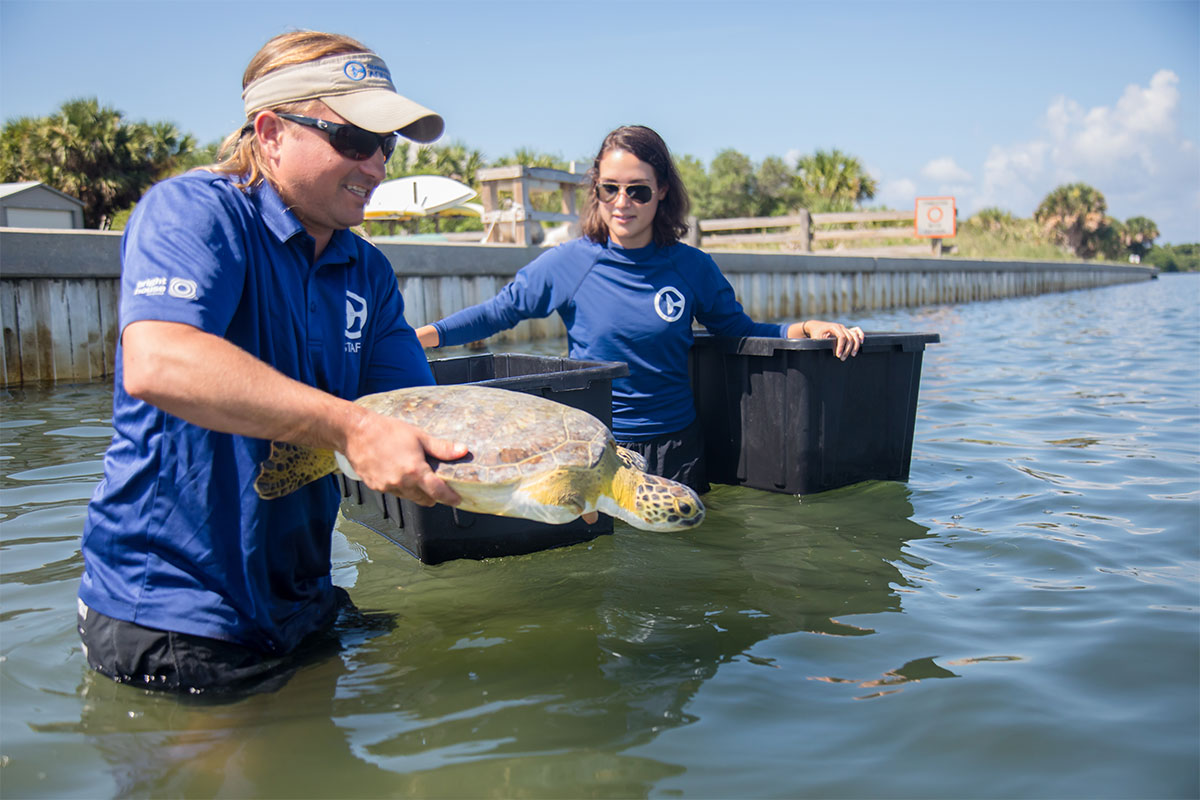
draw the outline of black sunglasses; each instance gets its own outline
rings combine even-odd
[[[287,113],[279,113],[279,117],[301,125],[318,129],[328,134],[330,144],[338,153],[354,160],[361,161],[371,158],[377,150],[382,150],[385,162],[389,159],[395,148],[399,137],[396,133],[381,134],[372,132],[351,124],[335,123],[320,119]]]
[[[608,182],[596,184],[596,195],[601,202],[608,203],[615,202],[622,190],[628,198],[635,203],[642,204],[648,203],[653,198],[654,190],[648,185],[640,184],[624,185]]]

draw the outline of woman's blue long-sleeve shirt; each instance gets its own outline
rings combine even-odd
[[[630,375],[613,381],[612,430],[619,441],[643,441],[682,430],[696,418],[688,374],[688,352],[693,342],[692,321],[697,321],[713,333],[734,336],[786,337],[787,324],[756,323],[744,312],[730,284],[709,255],[682,243],[625,250],[611,242],[601,245],[583,237],[552,248],[527,265],[493,298],[434,322],[442,346],[459,345],[489,337],[528,318],[540,318],[558,312],[567,329],[570,358],[627,362]]]

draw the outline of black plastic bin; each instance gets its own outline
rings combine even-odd
[[[722,337],[698,334],[692,351],[690,367],[697,412],[704,434],[709,481],[792,494],[812,494],[867,480],[908,480],[922,359],[926,344],[941,341],[937,333],[867,333],[859,355],[841,362],[833,354],[833,340]]]
[[[580,519],[560,525],[468,512],[440,504],[427,508],[389,494],[376,492],[339,474],[338,478],[343,494],[342,515],[388,538],[425,563],[432,564],[459,558],[479,559],[520,554],[586,541],[613,531],[612,519],[604,514],[590,527]],[[611,380],[628,375],[628,367],[623,362],[596,362],[517,354],[485,354],[432,361],[430,365],[437,384],[475,384],[503,388],[538,395],[588,412],[611,427]]]

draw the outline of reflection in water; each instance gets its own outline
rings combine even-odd
[[[937,665],[932,658],[923,658],[909,662],[897,669],[886,672],[880,679],[858,680],[830,677],[819,677],[813,679],[830,683],[851,683],[863,688],[879,689],[879,691],[857,697],[856,699],[868,699],[900,691],[903,684],[929,679],[942,678],[956,678],[960,676],[953,672]]]
[[[893,587],[912,586],[896,564],[923,565],[903,554],[905,542],[927,536],[927,529],[911,521],[906,487],[892,483],[871,483],[798,501],[797,497],[719,488],[710,499],[710,517],[723,531],[741,531],[738,539],[721,548],[690,555],[706,559],[706,581],[694,582],[694,562],[672,574],[672,563],[628,562],[618,572],[625,578],[609,587],[599,613],[605,624],[598,643],[606,655],[601,671],[629,697],[625,735],[640,742],[664,726],[687,723],[683,709],[705,679],[711,678],[721,665],[741,659],[772,667],[771,660],[752,656],[755,645],[772,637],[799,632],[851,636],[869,635],[873,631],[845,620],[857,616],[900,610],[900,595]],[[646,587],[665,582],[672,584],[663,604],[645,608]],[[787,530],[760,524],[762,518],[794,520]]]
[[[829,676],[821,677],[814,676],[811,680],[839,684],[852,684],[862,688],[882,689],[865,695],[856,696],[855,700],[870,699],[901,691],[904,684],[917,683],[923,680],[943,678],[957,678],[962,676],[937,664],[933,658],[922,658],[908,662],[898,669],[886,671],[880,678],[862,679],[852,679]],[[957,659],[946,662],[951,666],[958,666],[989,662],[1020,661],[1020,657],[1010,656],[990,656]]]
[[[457,763],[453,774],[461,781],[464,767],[485,786],[537,786],[542,772],[557,774],[554,785],[588,786],[599,778],[591,770],[643,775],[643,783],[625,788],[633,795],[646,794],[658,779],[680,768],[612,755],[571,765],[579,772],[564,783],[554,754],[578,749],[617,753],[650,740],[663,731],[695,721],[685,708],[698,689],[725,664],[740,661],[772,666],[751,653],[755,645],[774,636],[799,632],[858,637],[872,632],[847,620],[855,616],[901,610],[899,589],[913,585],[900,568],[920,569],[923,563],[903,552],[906,542],[928,536],[927,529],[911,521],[906,488],[897,484],[873,483],[798,501],[796,497],[720,487],[708,496],[709,517],[700,532],[667,536],[623,530],[590,544],[479,565],[459,561],[406,575],[415,582],[402,588],[413,616],[402,616],[394,633],[371,641],[353,660],[375,665],[368,676],[348,675],[339,688],[338,719],[358,757],[414,779],[424,773],[423,791],[447,790],[439,771]],[[389,698],[396,709],[388,720],[383,698]]]

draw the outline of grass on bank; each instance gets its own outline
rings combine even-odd
[[[969,220],[957,227],[957,236],[945,243],[953,245],[954,250],[948,257],[983,260],[1079,261],[1078,257],[1068,250],[1048,240],[1032,220],[1016,220],[1015,224],[998,228],[975,224]]]

